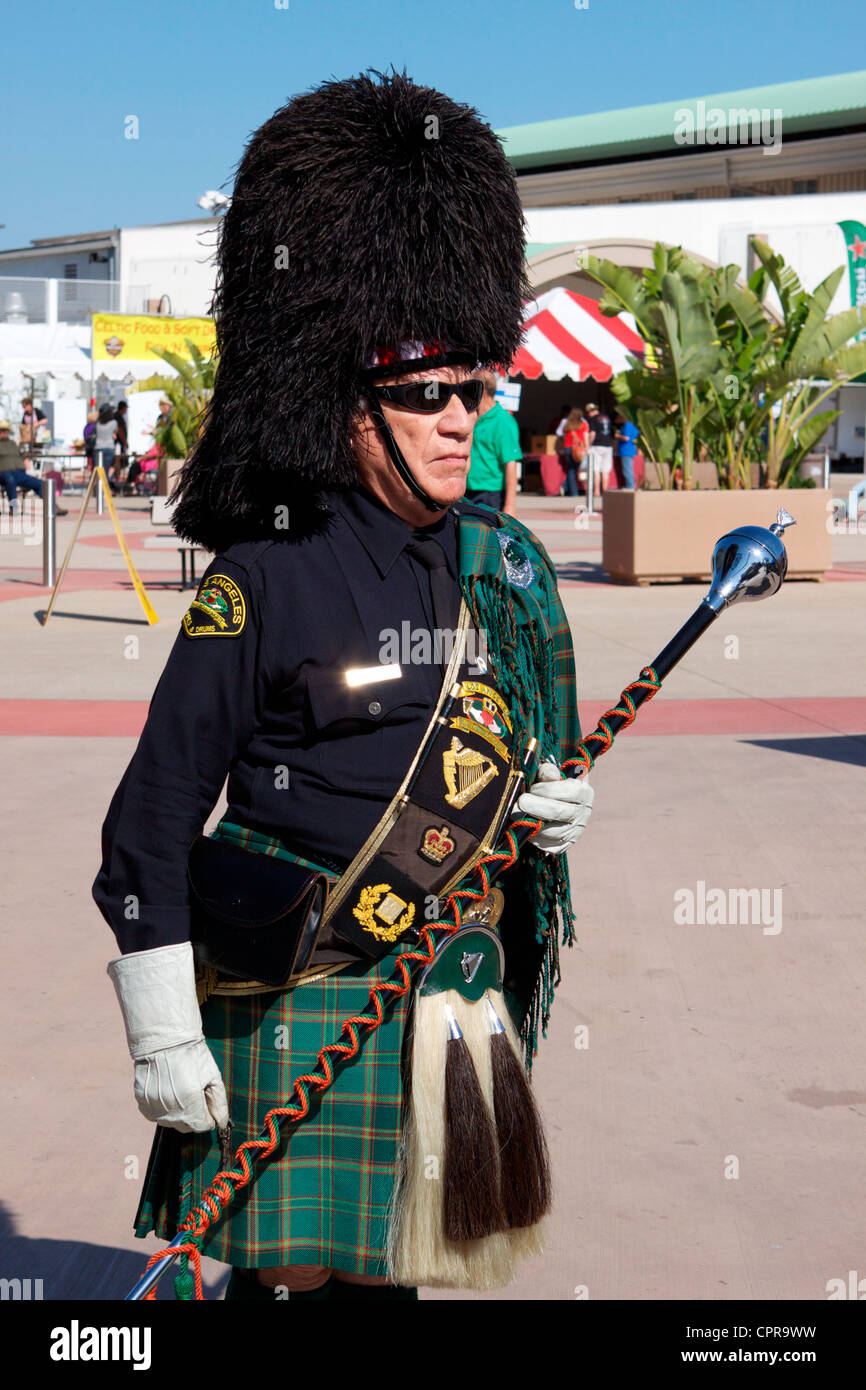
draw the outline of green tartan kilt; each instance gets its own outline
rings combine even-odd
[[[390,1007],[386,1021],[362,1038],[359,1054],[339,1069],[332,1085],[319,1095],[311,1092],[308,1116],[284,1131],[274,1156],[254,1167],[254,1181],[239,1192],[227,1211],[203,1239],[202,1252],[232,1266],[265,1268],[294,1264],[312,1264],[372,1275],[386,1275],[385,1250],[389,1208],[396,1176],[403,1096],[401,1058],[406,1020],[413,991]],[[406,947],[398,943],[389,955],[371,967],[363,963],[292,990],[236,997],[212,995],[202,1007],[203,1031],[225,1082],[233,1128],[232,1149],[260,1134],[265,1113],[289,1099],[294,1078],[313,1069],[319,1048],[338,1039],[343,1019],[364,1009],[373,983],[391,978],[394,958]],[[143,1237],[152,1231],[167,1240],[173,1238],[185,1213],[195,1206],[221,1166],[217,1133],[185,1134],[159,1125],[156,1133],[135,1224],[135,1235]]]

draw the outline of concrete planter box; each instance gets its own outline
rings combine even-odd
[[[186,462],[185,458],[180,459],[163,457],[160,461],[158,467],[158,478],[156,495],[165,497],[169,496],[174,486],[178,474]]]
[[[715,463],[710,461],[699,461],[692,464],[691,476],[693,484],[693,490],[718,490],[718,473]],[[648,459],[645,463],[645,487],[651,490],[658,491],[663,491],[659,483],[656,468]]]
[[[830,491],[817,489],[771,489],[684,491],[620,490],[603,494],[603,568],[615,582],[638,584],[691,578],[709,580],[713,546],[724,533],[744,524],[771,526],[779,506],[785,506],[798,523],[784,532],[789,559],[788,578],[821,579],[832,562],[832,535],[828,524]]]

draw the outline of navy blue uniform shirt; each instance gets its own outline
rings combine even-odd
[[[348,686],[346,669],[380,665],[387,631],[416,633],[434,626],[428,569],[405,549],[413,530],[364,489],[325,495],[330,511],[323,529],[305,537],[237,543],[212,560],[198,590],[193,636],[182,626],[153,695],[141,739],[112,800],[102,830],[103,861],[92,892],[123,953],[182,942],[190,937],[186,868],[189,845],[202,830],[227,779],[228,817],[250,828],[278,836],[291,849],[327,866],[346,867],[380,819],[419,746],[441,687],[442,667],[433,661],[412,662],[405,647],[396,657],[402,667],[400,678]],[[423,532],[441,543],[455,587],[455,618],[458,604],[456,515],[453,509]]]

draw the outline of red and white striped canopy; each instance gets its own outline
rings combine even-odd
[[[521,374],[532,381],[543,375],[547,380],[558,381],[567,377],[579,382],[591,377],[598,381],[607,381],[616,373],[627,368],[627,353],[643,354],[644,342],[621,317],[608,317],[600,313],[597,302],[562,287],[554,287],[526,305],[525,339],[510,368],[510,376]]]

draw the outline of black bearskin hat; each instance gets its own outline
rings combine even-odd
[[[362,390],[361,369],[380,349],[414,341],[464,347],[482,366],[508,366],[520,344],[523,302],[531,297],[524,269],[524,224],[514,176],[496,136],[475,110],[397,73],[374,73],[328,82],[281,107],[252,137],[240,162],[230,207],[220,227],[214,304],[219,362],[204,427],[175,490],[174,526],[181,536],[216,552],[237,540],[274,535],[275,506],[300,506],[321,488],[351,486],[356,475],[350,440]]]

